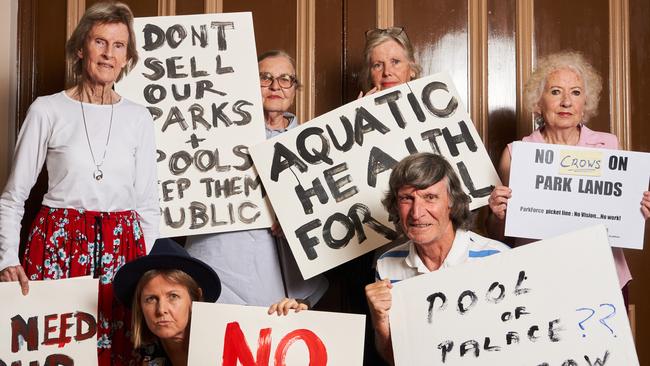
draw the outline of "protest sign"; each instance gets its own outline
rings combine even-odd
[[[512,197],[508,203],[505,232],[507,236],[542,239],[568,232],[580,227],[602,224],[607,227],[611,246],[638,249],[643,249],[645,220],[639,207],[643,192],[647,190],[650,179],[650,154],[646,153],[546,144],[515,142],[513,146],[510,182]]]
[[[54,365],[61,366],[83,365],[88,366],[97,365],[97,352],[96,321],[98,294],[98,280],[91,277],[78,277],[73,279],[38,281],[29,281],[29,295],[23,296],[18,282],[0,282],[0,298],[4,299],[0,308],[0,366]]]
[[[134,22],[140,62],[115,88],[122,95],[146,106],[155,120],[160,203],[162,216],[161,234],[165,237],[270,227],[272,219],[259,179],[248,154],[248,145],[265,140],[264,124],[251,13],[224,13],[202,15],[136,18]]]
[[[287,316],[268,315],[266,307],[258,307],[194,302],[192,309],[192,322],[190,338],[188,365],[203,365],[242,366],[270,365],[272,359],[275,366],[307,365],[314,366],[337,365],[355,366],[362,365],[365,328],[365,315],[320,312],[312,311],[290,312]]]
[[[605,227],[600,225],[524,246],[463,265],[437,271],[394,284],[392,292],[393,301],[390,313],[391,332],[396,365],[557,365],[639,365]]]
[[[437,74],[410,82],[360,99],[325,114],[301,126],[264,143],[251,147],[251,154],[303,276],[308,278],[361,255],[382,245],[395,238],[396,234],[380,201],[386,190],[391,168],[404,157],[415,152],[432,152],[445,156],[459,175],[466,191],[471,198],[471,209],[485,205],[493,186],[501,183],[483,145],[449,77],[443,74]]]

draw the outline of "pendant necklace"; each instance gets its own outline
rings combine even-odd
[[[91,156],[94,164],[96,168],[93,174],[93,178],[98,182],[103,179],[103,172],[101,168],[105,160],[112,129],[113,113],[114,104],[111,95],[111,110],[109,126],[109,130],[107,136],[104,152],[101,161],[98,163],[95,158],[89,137],[85,116],[83,102],[81,97],[80,101],[81,109],[85,132]]]

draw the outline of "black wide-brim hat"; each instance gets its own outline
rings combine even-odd
[[[195,280],[202,290],[204,302],[216,302],[221,292],[221,284],[217,273],[207,264],[189,255],[187,251],[173,240],[165,238],[156,240],[150,254],[127,263],[119,269],[115,276],[113,283],[114,294],[122,304],[130,308],[132,304],[134,293],[140,278],[148,271],[154,269],[160,270],[175,269],[183,271]]]

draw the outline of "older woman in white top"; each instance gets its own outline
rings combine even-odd
[[[59,93],[38,98],[31,106],[23,125],[17,142],[12,172],[0,200],[0,281],[20,281],[24,293],[28,293],[28,280],[40,280],[92,275],[99,279],[98,349],[99,365],[115,365],[130,364],[131,343],[126,335],[129,322],[124,319],[124,309],[113,299],[112,282],[115,272],[125,263],[146,254],[146,244],[152,245],[157,237],[159,217],[153,122],[147,110],[115,93],[112,87],[138,61],[132,24],[133,16],[127,5],[119,3],[97,3],[88,9],[66,45],[66,53],[73,65],[77,85]],[[19,235],[25,202],[45,162],[48,173],[48,190],[42,201],[42,207],[31,228],[23,260],[19,263]]]

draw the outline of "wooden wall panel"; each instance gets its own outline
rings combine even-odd
[[[344,13],[343,23],[344,31],[342,47],[343,57],[343,103],[347,103],[356,99],[361,89],[359,80],[359,76],[363,63],[363,53],[365,42],[365,32],[376,27],[376,22],[377,4],[376,0],[344,0]]]
[[[42,1],[31,0],[19,2],[19,14],[23,21],[18,21],[19,64],[18,68],[19,90],[16,122],[18,131],[23,122],[29,107],[36,97],[56,93],[64,89],[66,64],[65,59],[66,26],[67,8],[66,0]],[[43,169],[26,203],[24,215],[22,220],[21,243],[25,242],[28,234],[29,228],[39,209],[43,196],[47,189],[47,172]],[[21,255],[25,247],[21,246]]]
[[[315,51],[314,55],[315,83],[315,117],[338,107],[343,104],[342,98],[343,80],[343,54],[344,24],[343,20],[344,0],[320,0],[316,2],[315,17]]]
[[[515,0],[490,0],[488,4],[488,93],[487,97],[488,105],[488,138],[486,142],[486,147],[493,162],[496,165],[505,146],[516,139],[516,57],[515,34]]]
[[[175,10],[176,15],[199,14],[203,14],[205,11],[205,0],[182,0],[180,1],[176,1],[176,12]]]
[[[19,3],[19,12],[25,21],[19,23],[19,51],[19,86],[17,128],[21,126],[29,106],[36,97],[55,93],[63,89],[65,82],[65,52],[64,47],[66,39],[66,0],[54,0],[52,1],[23,1]]]
[[[314,80],[315,114],[319,115],[355,99],[360,89],[358,79],[362,64],[366,29],[374,28],[379,20],[378,5],[393,6],[393,10],[381,14],[389,24],[404,26],[415,47],[425,75],[442,71],[449,72],[466,106],[468,99],[469,72],[468,68],[469,28],[468,5],[475,0],[401,0],[397,1],[359,0],[318,0],[313,2],[315,9]],[[610,93],[620,93],[619,89],[609,91],[609,4],[629,3],[631,139],[632,150],[650,151],[650,77],[650,2],[646,0],[532,0],[534,32],[533,44],[524,45],[535,50],[531,59],[564,49],[573,49],[583,52],[600,72],[605,86],[599,107],[599,115],[589,123],[595,130],[610,131]],[[65,62],[64,51],[67,0],[19,0],[19,42],[18,123],[22,122],[28,106],[38,96],[57,92],[64,87]],[[521,121],[517,121],[517,59],[515,28],[522,23],[517,18],[517,5],[529,5],[529,0],[487,0],[487,89],[486,99],[488,118],[486,147],[495,164],[506,144],[516,139]],[[271,49],[283,49],[295,57],[297,53],[298,6],[300,0],[222,0],[224,12],[252,11],[258,53]],[[646,345],[650,337],[650,270],[648,266],[650,255],[645,251],[627,251],[634,278],[630,288],[631,302],[637,305],[637,346]],[[365,306],[363,294],[357,290],[359,280],[351,280],[370,264],[363,257],[331,272],[333,290],[341,296],[329,300],[330,310],[359,311]],[[175,4],[175,14],[204,13],[206,0],[122,0],[131,6],[136,16],[155,16],[159,10],[159,4]],[[650,364],[650,347],[638,347],[641,364]],[[650,225],[646,225],[646,248],[650,248]],[[41,199],[32,197],[30,204],[37,208]],[[100,0],[84,0],[89,6]],[[367,364],[379,364],[367,358]]]
[[[131,9],[135,17],[143,17],[154,16],[158,15],[158,0],[119,0],[128,5]],[[86,0],[86,7],[89,7],[95,3],[103,1],[104,0]]]
[[[423,76],[443,71],[449,73],[460,95],[463,104],[467,107],[468,97],[468,12],[467,1],[449,0],[430,1],[426,0],[411,0],[407,1],[395,1],[394,24],[398,26],[404,26],[410,39],[414,45],[419,60],[423,68]]]
[[[272,49],[283,49],[295,58],[296,54],[296,33],[297,15],[296,0],[254,1],[256,0],[224,0],[223,8],[223,12],[234,12],[251,11],[253,15],[254,28],[255,32],[257,54]]]
[[[646,0],[630,0],[630,44],[633,45],[630,49],[630,75],[632,98],[631,97],[632,115],[631,126],[635,132],[632,136],[632,150],[650,152],[650,103],[647,102],[650,98],[650,8],[650,3]]]
[[[632,150],[646,152],[650,152],[650,103],[647,102],[650,98],[650,48],[650,3],[646,0],[629,0],[630,32],[630,78],[631,100],[631,136]],[[650,266],[650,224],[646,223],[644,251],[632,250],[625,251],[634,278],[630,286],[630,302],[636,305],[637,326],[636,331],[636,342],[640,365],[650,365],[650,350],[646,345],[650,344]]]
[[[537,57],[541,57],[558,51],[570,49],[582,52],[603,78],[603,89],[598,110],[598,115],[589,121],[590,128],[599,131],[610,132],[610,105],[608,96],[609,74],[609,8],[608,0],[537,0],[534,7],[535,21],[534,35]]]

